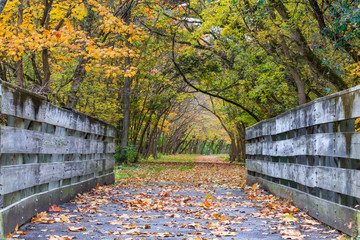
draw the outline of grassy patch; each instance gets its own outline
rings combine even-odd
[[[159,158],[155,159],[151,158],[144,160],[140,160],[144,162],[151,161],[168,162],[194,162],[196,157],[202,156],[199,154],[177,154],[175,155],[161,155]]]
[[[134,176],[134,171],[139,167],[131,166],[117,166],[115,172],[115,179],[119,180],[122,179],[126,179],[133,178]]]
[[[216,155],[217,157],[217,159],[229,162],[229,154],[220,154]]]
[[[152,171],[156,171],[159,172],[164,170],[166,168],[162,167],[148,167],[148,170]]]
[[[128,172],[123,171],[118,169],[118,170],[115,171],[115,179],[119,180],[120,179],[127,179],[132,178],[133,174]]]

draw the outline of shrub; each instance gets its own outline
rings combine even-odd
[[[116,148],[116,152],[114,155],[114,159],[115,157],[116,161],[118,164],[123,163],[134,163],[138,160],[136,158],[137,152],[136,147],[132,145],[128,145],[130,146],[123,147],[117,146]]]

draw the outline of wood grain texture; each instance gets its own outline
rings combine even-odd
[[[48,209],[50,205],[63,203],[69,201],[79,193],[89,190],[97,185],[110,184],[114,182],[114,171],[115,161],[113,157],[115,150],[114,140],[116,133],[115,128],[105,122],[70,109],[59,108],[47,102],[45,98],[7,83],[0,81],[0,108],[2,116],[6,116],[7,120],[0,127],[0,209],[0,237],[12,231],[17,224],[21,225],[26,222],[37,213]]]
[[[20,118],[45,123],[52,125],[83,132],[112,137],[114,138],[116,134],[115,128],[108,124],[102,121],[73,110],[57,107],[48,102],[42,97],[34,94],[1,81],[1,113],[6,115],[19,117]]]
[[[355,197],[360,199],[360,182],[357,180],[360,179],[360,171],[356,170],[348,169],[317,166],[309,166],[297,164],[273,162],[268,162],[257,160],[252,160],[248,159],[246,163],[247,170],[263,174],[269,176],[293,181],[302,185],[314,188],[316,187]]]
[[[255,183],[259,183],[264,189],[284,199],[288,200],[292,200],[295,205],[301,209],[308,212],[311,216],[347,234],[352,236],[356,236],[360,229],[359,228],[360,211],[335,203],[319,198],[292,188],[287,187],[282,185],[271,182],[264,179],[248,175],[247,176],[247,184],[251,185]]]
[[[360,104],[360,86],[356,86],[356,87],[327,96],[302,105],[271,119],[260,122],[246,129],[246,140],[248,140],[267,135],[274,135],[306,127],[354,118],[360,118],[360,108],[358,107]]]
[[[89,191],[93,188],[98,184],[101,185],[114,183],[114,172],[106,175],[69,185],[61,187],[48,191],[33,195],[11,205],[5,208],[0,210],[0,235],[6,235],[14,230],[14,229],[18,223],[19,226],[27,222],[37,213],[48,210],[50,206],[54,204],[58,205],[69,201],[74,198],[77,194]]]
[[[1,141],[1,153],[12,153],[35,154],[84,154],[107,153],[115,153],[115,143],[108,143],[100,141],[84,139],[82,138],[70,136],[58,136],[51,134],[28,130],[4,126],[0,126],[1,132],[0,143]]]
[[[247,155],[263,155],[284,157],[287,156],[300,156],[304,155],[317,156],[325,156],[355,159],[359,159],[360,155],[360,132],[355,132],[353,133],[321,133],[306,135],[285,140],[275,141],[267,141],[251,143],[246,144],[246,151]]]

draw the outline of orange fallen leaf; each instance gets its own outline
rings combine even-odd
[[[213,204],[207,201],[204,201],[203,204],[205,207],[209,208],[213,207]]]
[[[59,207],[55,206],[57,205],[52,205],[51,207],[50,205],[49,212],[61,212],[63,209]]]
[[[223,216],[221,216],[220,220],[223,221],[227,221],[229,219]]]
[[[8,239],[14,239],[14,236],[10,233],[4,238],[6,239],[10,238]]]

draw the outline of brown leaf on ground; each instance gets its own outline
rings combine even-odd
[[[45,212],[37,213],[37,215],[31,219],[31,223],[35,223],[50,224],[55,222],[55,220],[47,216],[49,215],[44,211]]]
[[[281,237],[284,239],[289,239],[302,240],[305,236],[306,235],[301,235],[301,232],[296,230],[290,229],[285,229],[279,232],[283,235]]]
[[[87,229],[84,227],[79,227],[69,226],[68,229],[68,231],[73,232],[77,232],[84,231]]]
[[[317,221],[309,219],[305,219],[304,221],[303,219],[303,223],[311,225],[319,225],[321,224]]]

